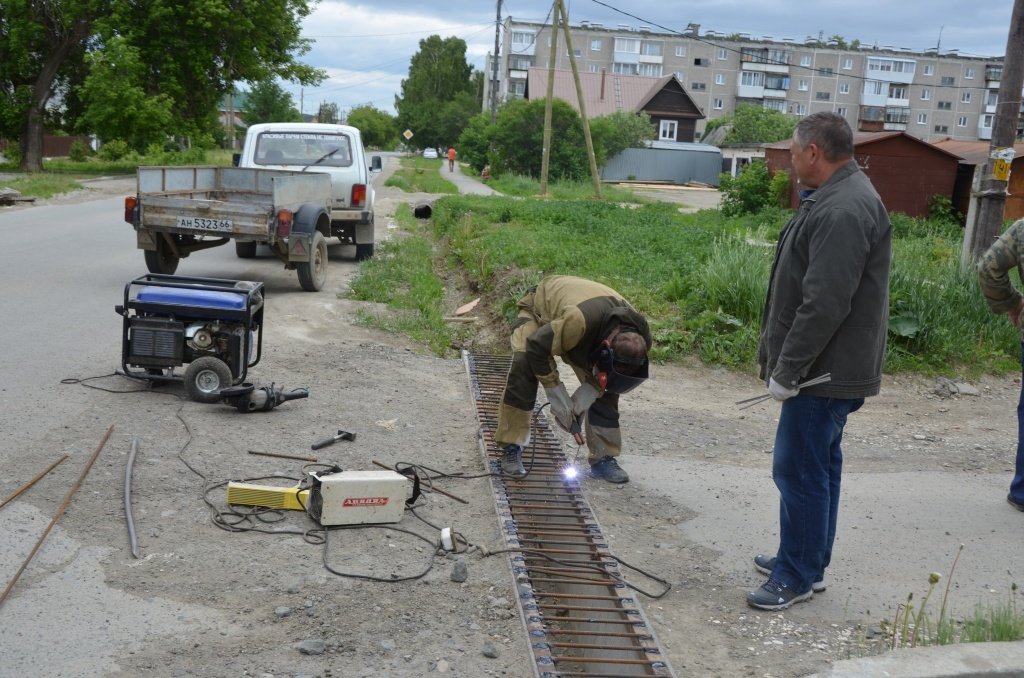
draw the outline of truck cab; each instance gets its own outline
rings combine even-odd
[[[244,144],[235,164],[244,168],[276,169],[327,174],[331,177],[330,236],[339,238],[342,243],[355,245],[357,261],[367,259],[374,254],[374,217],[375,195],[372,177],[382,169],[381,157],[374,156],[368,160],[359,129],[347,125],[297,122],[256,124],[248,128]],[[255,254],[255,243],[236,243],[238,255],[243,257]]]

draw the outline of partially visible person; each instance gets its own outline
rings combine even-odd
[[[572,276],[551,276],[544,279],[518,302],[519,314],[511,335],[512,360],[500,406],[495,440],[502,449],[502,472],[513,475],[524,475],[523,452],[530,440],[531,421],[539,384],[545,388],[554,422],[568,432],[583,426],[592,476],[616,483],[627,483],[629,476],[616,462],[622,447],[619,423],[618,397],[639,385],[648,375],[648,353],[652,340],[647,320],[616,291],[600,283]],[[555,360],[556,356],[572,368],[581,384],[571,397],[561,380]]]
[[[780,233],[771,270],[758,347],[759,372],[773,398],[782,402],[774,443],[772,476],[780,493],[779,546],[773,555],[755,555],[754,567],[769,576],[765,583],[746,597],[750,607],[780,611],[825,589],[824,574],[831,560],[839,506],[842,463],[841,441],[848,415],[861,407],[865,398],[879,393],[886,341],[891,243],[891,227],[887,212],[874,188],[855,162],[851,127],[842,116],[824,111],[802,118],[797,124],[790,147],[793,171],[802,187],[799,207]],[[830,373],[830,381],[802,389],[800,383]]]
[[[1011,283],[1008,272],[1015,267],[1019,272],[1024,271],[1024,219],[1017,221],[1000,236],[989,248],[979,262],[978,268],[980,287],[992,313],[1005,313],[1013,326],[1021,330],[1022,373],[1024,377],[1024,329],[1021,322],[1021,314],[1024,307],[1024,297]],[[1014,508],[1024,512],[1024,378],[1022,379],[1022,387],[1017,408],[1018,436],[1015,464],[1015,473],[1011,481],[1007,501]]]
[[[448,164],[450,172],[454,172],[454,167],[456,156],[456,151],[454,147],[449,147],[447,152]]]

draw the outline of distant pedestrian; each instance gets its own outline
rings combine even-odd
[[[841,440],[848,415],[861,407],[865,398],[879,393],[886,341],[892,228],[885,208],[869,180],[855,162],[852,131],[846,119],[832,112],[821,112],[802,118],[796,126],[790,149],[793,171],[802,187],[798,209],[779,233],[764,309],[758,349],[758,365],[772,397],[782,403],[774,442],[772,476],[780,494],[778,550],[773,554],[754,556],[754,567],[769,577],[760,588],[747,594],[748,606],[766,610],[782,610],[825,589],[824,574],[831,558],[839,505],[842,463]],[[801,389],[801,382],[830,373],[830,381]]]
[[[455,163],[456,155],[456,151],[454,147],[449,147],[447,153],[449,169],[450,172],[453,172]]]
[[[991,310],[996,313],[1006,313],[1013,326],[1021,329],[1022,373],[1024,373],[1024,329],[1021,322],[1021,314],[1024,309],[1024,297],[1012,284],[1007,273],[1014,268],[1024,271],[1024,219],[1017,221],[992,244],[979,263],[978,270],[981,290]],[[1017,408],[1018,428],[1018,438],[1015,463],[1015,474],[1011,482],[1007,502],[1017,510],[1024,511],[1024,379]]]

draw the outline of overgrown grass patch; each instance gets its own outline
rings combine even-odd
[[[44,199],[60,194],[70,192],[82,188],[81,184],[72,176],[48,173],[22,174],[17,178],[0,182],[0,188],[9,188],[18,192],[23,196]]]
[[[510,174],[506,174],[489,180],[488,185],[495,190],[505,195],[523,197],[537,197],[540,193],[540,180],[525,176]],[[548,184],[548,197],[557,200],[594,200],[594,186],[592,181],[559,181]],[[606,201],[645,204],[653,201],[636,195],[630,190],[610,185],[601,185],[601,198]]]
[[[400,162],[400,169],[396,170],[385,182],[386,186],[396,187],[406,192],[420,192],[440,194],[451,194],[458,193],[458,188],[451,182],[441,176],[440,169],[442,161],[438,159],[426,159],[416,155],[401,157]]]

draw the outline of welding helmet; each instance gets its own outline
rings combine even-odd
[[[594,361],[593,374],[602,390],[619,395],[627,393],[635,388],[648,378],[649,364],[647,356],[639,357],[629,357],[616,354],[612,347],[611,340],[606,337],[590,357]],[[631,333],[640,334],[636,328],[629,326],[622,326],[618,334]]]

